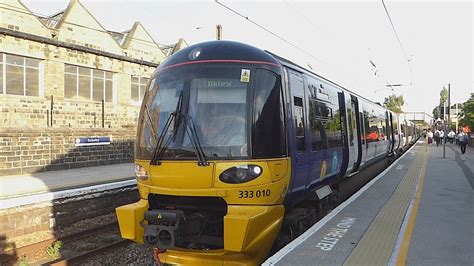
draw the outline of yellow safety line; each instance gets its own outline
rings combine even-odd
[[[413,207],[410,213],[409,219],[406,230],[403,237],[396,263],[397,266],[405,266],[408,254],[410,243],[414,228],[421,197],[424,185],[427,170],[428,158],[427,153],[428,147],[425,143],[425,158],[423,166],[421,178],[415,195],[415,199]]]

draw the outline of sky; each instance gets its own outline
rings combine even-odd
[[[474,23],[473,19],[474,5],[472,1],[384,1],[400,40],[400,46],[381,1],[242,1],[218,0],[222,4],[245,16],[239,16],[214,1],[120,1],[80,0],[107,30],[120,31],[129,30],[135,21],[140,21],[158,44],[171,44],[183,37],[190,45],[216,39],[216,25],[223,25],[223,39],[243,42],[275,53],[303,66],[340,85],[375,102],[381,102],[391,94],[403,95],[405,103],[401,110],[431,113],[433,109],[439,102],[439,93],[443,87],[451,86],[451,102],[465,102],[474,91],[474,51]],[[69,1],[65,0],[44,1],[36,0],[21,1],[36,14],[49,15],[66,8]],[[273,32],[277,37],[255,25],[250,20]],[[387,84],[402,84],[391,91]]]

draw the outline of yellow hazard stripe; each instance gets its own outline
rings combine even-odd
[[[409,219],[406,230],[403,237],[396,263],[397,266],[405,266],[408,254],[410,243],[414,228],[418,211],[419,206],[422,193],[426,176],[428,161],[428,145],[425,144],[425,148],[424,152],[425,158],[423,165],[422,173],[420,179],[421,177],[416,193],[413,207],[410,214]]]

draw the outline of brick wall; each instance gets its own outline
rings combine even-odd
[[[121,163],[132,162],[133,158],[133,142],[136,134],[134,129],[67,129],[63,128],[31,129],[25,130],[21,128],[0,129],[0,175],[10,175],[39,172],[51,170],[56,170]],[[74,147],[75,140],[80,137],[98,137],[100,136],[108,136],[112,137],[112,141],[110,145],[96,146]]]

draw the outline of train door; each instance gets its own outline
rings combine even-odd
[[[350,101],[348,112],[349,136],[349,146],[353,151],[353,164],[351,173],[357,173],[361,160],[362,155],[361,134],[358,132],[361,132],[361,124],[359,115],[359,107],[357,97],[351,94]]]
[[[367,137],[368,131],[368,117],[364,105],[362,101],[358,101],[359,119],[359,123],[360,129],[359,134],[361,138],[361,147],[362,152],[360,166],[364,166],[368,156],[368,141]]]
[[[343,131],[344,135],[342,136],[344,139],[344,150],[343,169],[345,169],[344,175],[352,172],[353,167],[357,158],[357,149],[355,143],[354,124],[353,119],[351,114],[354,107],[351,104],[351,99],[348,93],[344,92],[339,93],[340,108],[343,115],[341,121],[343,124]],[[347,166],[344,165],[347,163]]]
[[[396,153],[396,147],[398,143],[398,141],[395,136],[396,136],[395,130],[396,130],[394,118],[391,112],[388,112],[390,127],[390,133],[392,141],[391,144],[391,151],[392,153]]]
[[[385,117],[386,131],[383,133],[386,134],[388,142],[387,149],[387,153],[392,153],[393,151],[393,141],[392,128],[392,124],[389,116],[389,112],[387,111],[385,111]]]
[[[291,146],[293,165],[295,167],[292,188],[294,192],[305,190],[306,183],[309,173],[309,153],[307,147],[307,139],[306,135],[307,129],[307,117],[304,84],[303,78],[301,74],[291,70],[288,70],[289,76],[289,83],[292,106],[293,120],[293,127],[290,127],[290,138],[293,138],[295,144]]]
[[[408,127],[407,122],[406,120],[403,120],[402,125],[403,141],[404,147],[408,145],[409,143],[408,129],[406,128]]]

